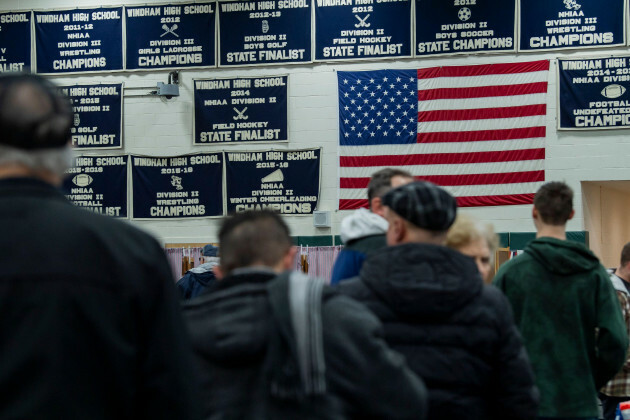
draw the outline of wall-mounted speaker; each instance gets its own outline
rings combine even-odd
[[[329,211],[314,211],[313,214],[313,225],[316,227],[331,227],[331,212]]]

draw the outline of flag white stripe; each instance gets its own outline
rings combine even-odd
[[[454,110],[467,109],[490,108],[510,107],[532,105],[545,103],[547,94],[528,94],[515,96],[497,98],[497,97],[463,99],[449,99],[427,100],[421,101],[419,106],[421,111]]]
[[[545,138],[530,138],[528,139],[505,140],[499,141],[476,141],[444,143],[420,143],[408,145],[384,145],[364,146],[360,147],[356,146],[340,146],[340,154],[343,156],[359,156],[392,155],[427,154],[442,153],[460,153],[483,152],[487,151],[494,152],[513,150],[543,148],[545,147]]]
[[[430,89],[451,88],[481,87],[486,86],[497,86],[525,84],[531,83],[544,82],[548,82],[548,70],[543,71],[511,74],[476,76],[442,77],[438,77],[426,79],[418,79],[418,90]]]
[[[522,172],[537,171],[544,170],[544,160],[529,160],[516,162],[517,166],[515,166],[515,162],[495,162],[488,163],[454,164],[422,165],[401,165],[400,168],[418,176],[455,175],[487,174],[492,173],[501,173]],[[340,176],[343,178],[368,178],[374,173],[388,166],[366,166],[364,167],[340,167]]]
[[[525,194],[530,194],[536,191],[544,182],[533,182],[531,183],[503,184],[482,185],[443,187],[453,195],[457,197],[482,196],[504,195]],[[355,189],[341,189],[340,194],[341,199],[367,199],[367,189],[363,188]]]
[[[418,133],[443,132],[499,130],[508,129],[520,128],[537,127],[545,124],[542,116],[535,116],[508,118],[474,120],[442,121],[418,122]]]

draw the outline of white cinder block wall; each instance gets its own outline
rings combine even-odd
[[[330,210],[333,214],[333,227],[329,229],[313,228],[311,216],[286,216],[293,235],[339,235],[339,222],[349,212],[337,210],[338,163],[338,122],[336,70],[372,70],[394,68],[408,69],[448,65],[480,64],[551,59],[548,102],[546,158],[546,180],[565,180],[576,192],[575,208],[576,215],[569,225],[569,230],[584,230],[584,224],[580,181],[630,180],[628,165],[630,158],[630,130],[609,130],[582,132],[556,132],[557,87],[555,58],[560,57],[630,55],[628,48],[610,49],[587,49],[579,51],[565,51],[542,54],[485,54],[444,57],[347,63],[249,67],[230,69],[183,70],[180,74],[180,96],[167,101],[156,97],[124,98],[124,146],[122,150],[88,152],[84,154],[140,154],[156,156],[169,156],[195,152],[229,150],[296,149],[318,146],[323,147],[322,176],[319,210]],[[192,146],[192,79],[199,78],[289,74],[289,143],[205,146]],[[216,241],[219,219],[130,221],[152,233],[163,243]],[[59,76],[51,78],[59,84],[102,82],[124,82],[127,94],[131,94],[134,87],[155,87],[157,81],[167,82],[168,69],[146,72],[125,72]],[[467,209],[463,210],[483,220],[494,223],[498,232],[534,231],[530,216],[532,206],[507,206]],[[121,5],[120,1],[110,0],[0,0],[0,11],[108,6]],[[134,0],[124,4],[162,4],[168,1]],[[146,92],[151,89],[134,89],[134,93]]]

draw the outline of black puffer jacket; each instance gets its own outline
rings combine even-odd
[[[387,343],[406,357],[410,366],[425,382],[429,391],[429,412],[427,418],[433,420],[535,419],[537,410],[538,396],[529,362],[513,320],[508,302],[498,289],[483,285],[473,260],[448,248],[424,244],[405,244],[384,249],[366,260],[359,278],[340,284],[339,290],[367,305],[383,321]]]
[[[183,303],[184,314],[197,355],[202,382],[203,399],[199,402],[204,408],[206,420],[238,419],[242,420],[327,419],[335,420],[350,419],[404,419],[423,420],[426,412],[426,389],[420,380],[413,374],[400,355],[390,350],[382,338],[382,327],[376,317],[360,304],[328,289],[322,297],[321,316],[325,370],[326,394],[317,396],[294,398],[288,390],[283,397],[273,390],[277,383],[290,390],[291,378],[298,374],[291,356],[283,350],[286,343],[295,343],[289,328],[282,328],[291,323],[290,313],[272,306],[269,290],[279,281],[273,272],[253,270],[231,275],[217,282],[198,297]]]

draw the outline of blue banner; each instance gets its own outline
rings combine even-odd
[[[152,157],[132,156],[133,218],[140,219],[185,218],[194,218],[214,216],[221,216],[223,212],[222,188],[223,184],[223,153],[204,153],[192,155],[172,157]]]
[[[127,218],[127,177],[127,156],[84,156],[74,158],[74,166],[67,171],[68,175],[64,181],[62,189],[66,196],[73,204],[101,214]]]
[[[450,54],[457,53],[504,51],[512,51],[516,50],[515,35],[515,14],[516,4],[515,0],[416,0],[416,55]]]
[[[311,0],[265,0],[261,1],[237,1],[219,2],[219,40],[220,50],[219,65],[223,66],[272,64],[277,63],[298,63],[311,62],[312,39],[311,34]]]
[[[317,0],[315,11],[316,53],[316,60],[329,60],[371,58],[404,57],[411,56],[411,0],[392,0],[385,2],[374,2],[370,0]]]
[[[287,140],[287,76],[268,76],[270,77],[194,80],[194,144],[218,144],[250,142],[278,142]]]
[[[140,69],[211,66],[215,66],[215,11],[216,3],[175,4],[155,6],[125,7],[126,27],[126,69]]]
[[[316,209],[319,195],[321,149],[285,151],[241,152],[226,152],[226,173],[227,207],[228,213],[264,209],[270,209],[283,214],[310,214]]]
[[[625,14],[625,0],[618,0],[521,0],[520,5],[520,37],[519,50],[526,51],[610,46],[625,44],[624,18]]]
[[[73,147],[79,149],[106,149],[122,147],[122,101],[123,89],[122,84],[97,84],[93,85],[83,85],[63,86],[59,87],[65,95],[69,97],[72,103],[74,114],[73,126],[71,130],[71,138]]]
[[[0,73],[9,72],[29,72],[31,68],[31,12],[17,12],[13,13],[0,13]]]
[[[122,7],[115,8],[75,9],[62,11],[34,12],[36,41],[36,67],[37,73],[63,73],[105,71],[119,70],[123,69],[122,44]]]
[[[602,58],[571,60],[558,60],[559,76],[559,129],[592,129],[630,128],[630,70],[630,57],[610,57]]]

